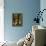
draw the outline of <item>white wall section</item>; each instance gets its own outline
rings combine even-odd
[[[0,42],[3,42],[4,40],[4,0],[0,0]]]

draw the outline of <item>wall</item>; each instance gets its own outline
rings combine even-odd
[[[4,0],[0,0],[0,42],[4,41]]]
[[[46,9],[46,0],[40,0],[40,10]],[[43,21],[44,22],[40,21],[40,25],[45,26],[46,28],[46,12],[45,10],[42,16],[43,17]],[[46,38],[45,39],[45,45],[46,43]],[[46,34],[44,35],[46,36]]]
[[[7,0],[4,0],[4,7],[5,5],[4,10],[4,32],[5,40],[10,41],[17,41],[21,38],[25,36],[30,30],[31,32],[32,26],[32,24],[36,24],[33,22],[34,17],[36,17],[35,11],[36,13],[38,9],[39,12],[40,6],[40,0],[9,0],[11,1]],[[23,13],[23,26],[21,27],[12,27],[12,13],[17,13],[15,12],[19,12]]]
[[[46,9],[46,4],[46,0],[41,0],[40,3],[40,7],[41,11],[44,9]],[[46,10],[43,12],[43,14],[42,18],[43,16],[43,23],[41,20],[40,25],[46,26]]]

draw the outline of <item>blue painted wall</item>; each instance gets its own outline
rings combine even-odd
[[[30,30],[31,32],[32,26],[32,24],[36,24],[34,23],[33,22],[34,17],[36,17],[36,16],[35,12],[40,9],[40,0],[5,0],[4,3],[5,1],[4,6],[5,4],[4,11],[4,30],[5,40],[10,41],[17,41],[21,38],[25,36]],[[17,12],[21,12],[23,15],[23,26],[21,27],[12,27],[12,13],[16,13]]]
[[[43,12],[42,18],[43,16],[43,21],[44,22],[40,21],[40,25],[45,26],[46,28],[46,10]],[[46,9],[46,4],[46,0],[41,0],[40,3],[40,10],[43,11],[41,10]]]

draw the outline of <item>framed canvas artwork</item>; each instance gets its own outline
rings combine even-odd
[[[13,13],[12,16],[12,26],[22,26],[23,22],[23,20],[22,13]]]

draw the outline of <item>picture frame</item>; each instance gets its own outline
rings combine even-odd
[[[23,22],[23,20],[22,13],[13,13],[12,16],[12,26],[22,26]]]

